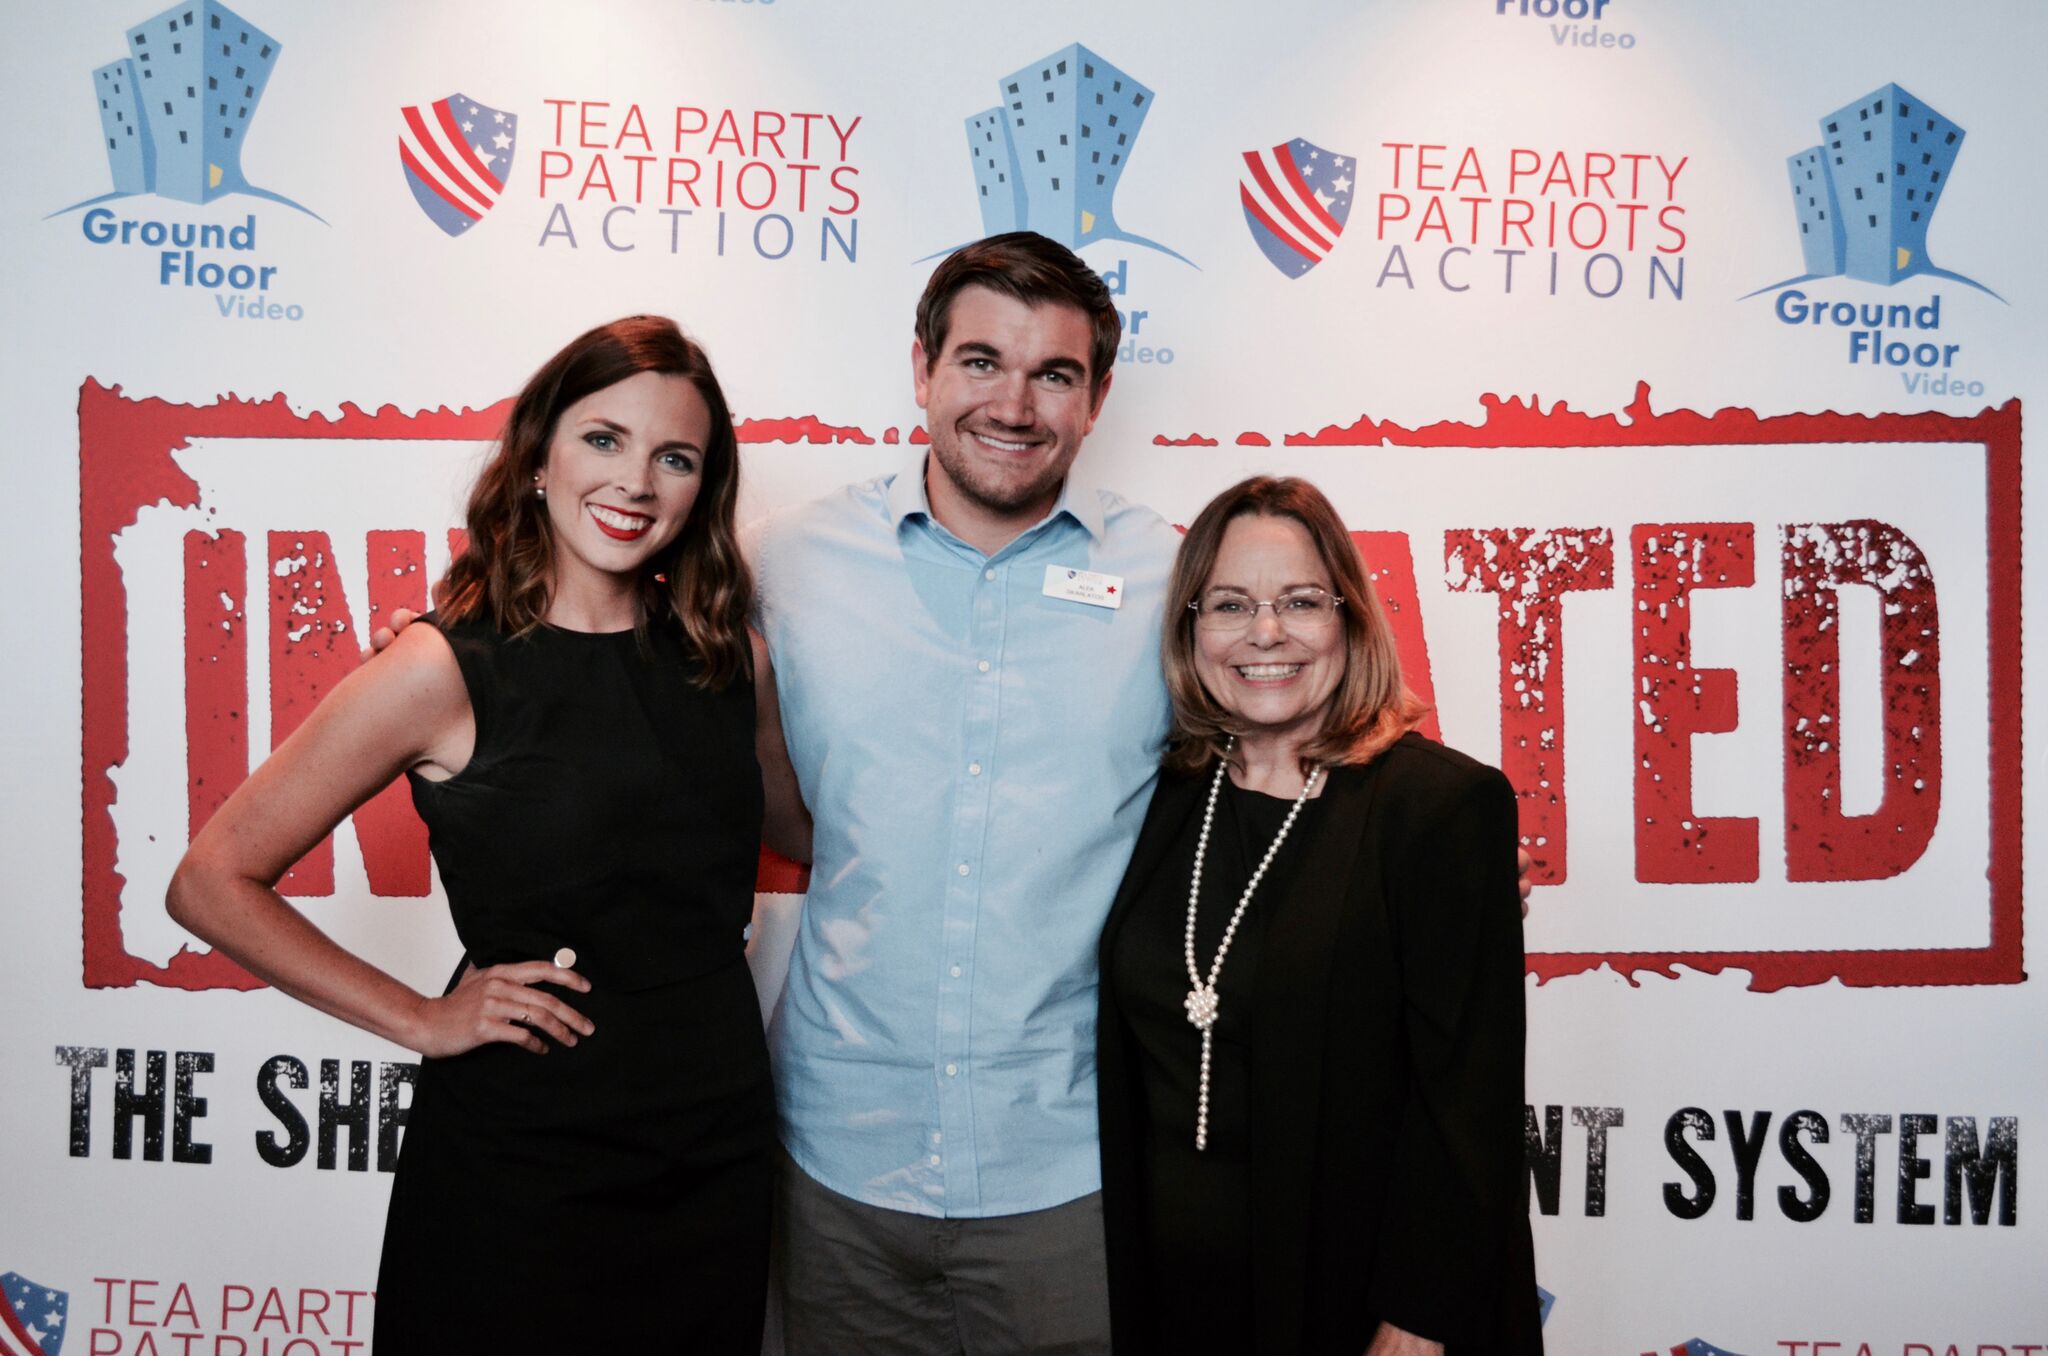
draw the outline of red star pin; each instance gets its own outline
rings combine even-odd
[[[1114,595],[1117,591],[1116,586],[1112,585],[1107,587],[1107,593]]]

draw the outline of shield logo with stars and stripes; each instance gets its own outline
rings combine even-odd
[[[399,158],[412,193],[425,215],[449,236],[459,236],[491,209],[505,189],[516,147],[517,117],[456,93],[431,104],[403,108],[398,143]]]
[[[64,1344],[68,1311],[68,1293],[40,1285],[14,1271],[0,1275],[0,1356],[58,1356]]]
[[[1255,242],[1273,265],[1288,277],[1300,277],[1329,255],[1343,232],[1355,194],[1356,158],[1334,153],[1298,137],[1269,149],[1243,152],[1245,171],[1240,184],[1244,216]]]

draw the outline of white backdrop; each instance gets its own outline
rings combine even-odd
[[[2020,411],[2048,395],[2040,184],[2027,138],[2048,122],[2038,71],[2048,17],[2037,5],[1570,0],[996,7],[817,0],[306,6],[29,5],[4,60],[5,208],[10,607],[0,868],[11,940],[0,1041],[1,1352],[361,1352],[409,1054],[257,990],[165,918],[161,892],[194,823],[351,662],[366,628],[437,575],[478,453],[525,374],[579,329],[634,310],[672,314],[708,345],[743,423],[746,516],[909,461],[921,436],[908,382],[911,311],[933,255],[984,233],[968,120],[1032,96],[1018,157],[1034,225],[1063,231],[1117,291],[1130,338],[1086,468],[1178,522],[1249,471],[1311,475],[1358,530],[1450,743],[1510,769],[1542,880],[1528,925],[1533,1209],[1553,1352],[2007,1353],[2048,1348],[2044,1229],[2019,1194],[2019,1152],[2048,1120],[2048,1003],[2028,972],[2022,879],[2044,844],[2024,818],[2023,733],[2042,707],[2020,664],[2043,610]],[[372,807],[293,882],[319,923],[421,988],[440,983],[457,951],[407,808]],[[1899,279],[1810,276],[1788,159],[1845,140],[1834,219],[1883,218]],[[1290,224],[1242,155],[1296,143],[1319,203]],[[795,896],[764,895],[756,972],[773,991]],[[158,146],[148,190],[96,201],[138,168],[131,120]],[[1116,125],[1087,99],[1118,78],[1148,97]],[[1247,200],[1299,241],[1263,245]]]

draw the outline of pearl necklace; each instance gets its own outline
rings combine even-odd
[[[1217,802],[1228,768],[1227,761],[1220,759],[1208,797],[1193,865],[1185,934],[1184,957],[1192,988],[1183,1002],[1188,1021],[1200,1031],[1202,1041],[1195,1146],[1198,1151],[1206,1150],[1213,1030],[1221,1005],[1216,986],[1232,941],[1256,889],[1322,774],[1322,767],[1312,769],[1272,843],[1246,885],[1224,931],[1206,981],[1202,978],[1195,952],[1196,922],[1205,857]]]

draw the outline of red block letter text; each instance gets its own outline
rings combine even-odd
[[[1754,583],[1753,528],[1747,523],[1638,525],[1631,534],[1635,562],[1635,664],[1638,710],[1634,724],[1636,876],[1640,881],[1666,883],[1729,881],[1753,882],[1758,879],[1758,826],[1754,817],[1697,817],[1692,806],[1692,735],[1733,731],[1739,722],[1736,675],[1728,669],[1700,669],[1692,663],[1689,594],[1696,589],[1746,587]]]
[[[1835,523],[1786,525],[1783,539],[1786,846],[1789,879],[1796,881],[1867,880],[1899,875],[1924,853],[1937,823],[1941,790],[1939,628],[1936,589],[1929,564],[1917,546],[1897,528],[1870,519]],[[1849,584],[1875,588],[1879,597],[1884,780],[1881,804],[1868,815],[1848,816],[1841,811],[1840,672],[1836,590]],[[1850,663],[1868,664],[1870,656],[1851,656]]]
[[[1535,861],[1531,879],[1544,885],[1564,882],[1567,868],[1564,739],[1562,596],[1571,591],[1610,589],[1613,585],[1612,540],[1608,529],[1550,529],[1505,528],[1452,530],[1445,534],[1446,583],[1454,591],[1499,594],[1500,685],[1502,720],[1502,769],[1517,789],[1522,843]]]

